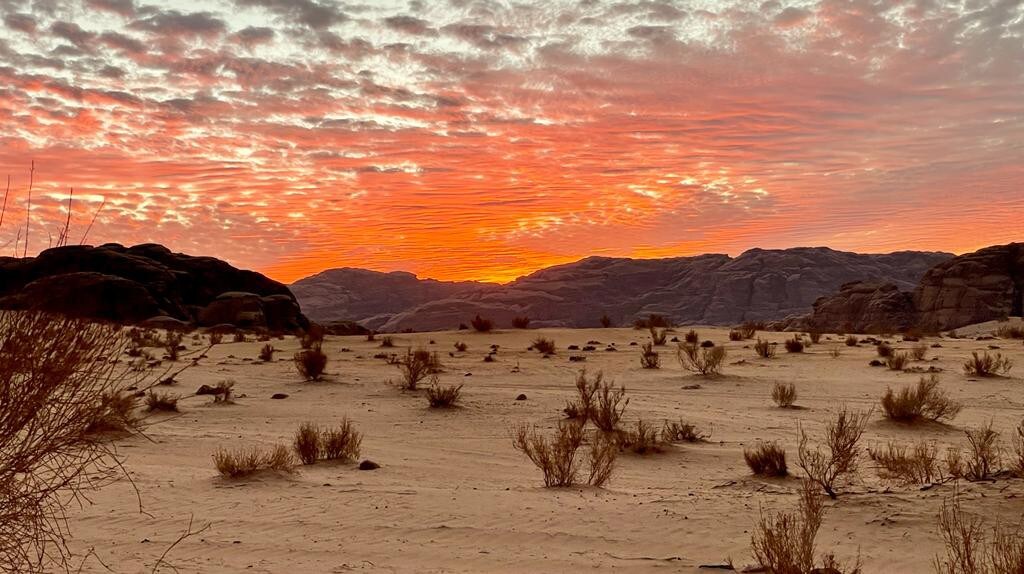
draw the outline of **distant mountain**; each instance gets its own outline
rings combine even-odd
[[[913,289],[928,269],[953,257],[949,253],[903,251],[889,254],[857,254],[819,247],[776,250],[753,249],[735,257],[717,254],[659,259],[591,257],[572,263],[543,269],[505,285],[471,282],[445,282],[418,279],[410,273],[382,273],[356,269],[329,270],[290,285],[305,314],[315,321],[355,320],[367,327],[381,331],[454,329],[478,313],[494,320],[499,327],[508,327],[515,316],[529,316],[533,326],[595,327],[605,313],[617,324],[623,325],[656,312],[679,324],[729,325],[748,320],[775,320],[809,312],[817,298],[834,292],[843,284],[857,280],[895,284],[901,289]]]

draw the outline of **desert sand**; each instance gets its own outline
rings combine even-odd
[[[699,565],[733,560],[738,568],[751,565],[750,532],[760,512],[793,508],[801,473],[796,464],[797,422],[802,422],[816,438],[824,422],[842,406],[875,410],[863,444],[930,439],[942,446],[965,443],[963,429],[991,422],[1005,437],[1024,417],[1024,348],[1020,341],[930,338],[928,359],[916,366],[941,368],[942,388],[966,406],[952,424],[899,425],[883,420],[877,403],[886,388],[914,384],[921,375],[868,366],[876,354],[873,346],[848,347],[833,333],[800,355],[780,351],[773,360],[758,359],[749,341],[728,342],[727,328],[697,328],[702,338],[725,344],[730,352],[721,377],[707,380],[684,371],[675,358],[674,343],[661,347],[662,369],[641,370],[638,345],[649,338],[645,331],[618,329],[507,331],[484,334],[463,331],[395,335],[396,349],[384,349],[362,337],[327,337],[328,378],[320,383],[301,382],[291,359],[300,344],[293,338],[272,341],[279,352],[272,363],[258,363],[259,342],[219,344],[169,390],[183,394],[179,413],[151,416],[145,435],[117,442],[143,503],[126,480],[91,495],[92,504],[71,512],[72,548],[96,553],[84,563],[83,572],[125,572],[148,571],[190,520],[209,529],[175,546],[166,559],[181,572],[467,572],[698,571]],[[510,444],[509,426],[523,421],[554,429],[566,400],[574,397],[573,379],[582,366],[628,388],[627,422],[685,419],[713,432],[709,443],[673,445],[663,453],[644,456],[623,452],[608,487],[543,488],[540,472]],[[942,547],[935,521],[941,502],[954,492],[954,484],[902,487],[881,481],[865,456],[856,480],[828,504],[818,547],[850,562],[859,554],[866,572],[929,572]],[[359,471],[354,463],[301,466],[294,475],[263,474],[238,481],[219,477],[210,456],[219,447],[288,444],[303,420],[330,426],[347,415],[364,435],[361,457],[381,464],[376,471]],[[403,353],[407,347],[437,350],[445,365],[442,384],[464,384],[461,409],[429,410],[423,394],[397,390],[398,369],[372,356],[381,352]],[[959,484],[966,510],[994,519],[1018,521],[1024,513],[1024,479]],[[779,440],[786,448],[792,476],[781,480],[752,477],[741,452],[759,439]],[[986,349],[995,344],[1018,364],[1008,378],[967,378],[960,365],[972,350]],[[210,396],[191,396],[200,385],[235,380],[235,404],[213,404]],[[778,409],[769,397],[773,382],[795,382],[799,409]],[[548,359],[526,349],[538,334],[554,339],[559,353]],[[601,341],[596,352],[578,353],[565,347]],[[501,346],[494,363],[482,362],[492,343]],[[448,356],[456,341],[468,343],[468,352]],[[974,335],[995,329],[991,324],[959,331]],[[788,333],[758,333],[780,343]],[[897,349],[911,347],[897,336],[889,338]],[[569,362],[569,354],[586,354],[585,363]],[[273,393],[288,393],[287,400],[271,400]]]

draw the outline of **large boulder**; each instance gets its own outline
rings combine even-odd
[[[0,309],[35,309],[109,321],[138,323],[157,317],[169,318],[190,325],[200,320],[205,325],[229,322],[237,326],[286,330],[308,327],[308,323],[288,287],[256,272],[238,269],[223,261],[210,257],[198,257],[172,252],[162,245],[148,244],[126,247],[115,243],[98,246],[68,246],[45,250],[36,257],[20,258],[0,257]]]
[[[1006,245],[988,247],[972,253],[960,256],[935,266],[924,275],[913,293],[913,300],[921,326],[930,329],[954,329],[965,325],[1013,316],[1020,316],[1024,310],[1024,243],[1014,243]]]

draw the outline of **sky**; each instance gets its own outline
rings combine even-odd
[[[162,243],[177,251],[216,256],[287,282],[336,266],[411,271],[422,277],[507,281],[540,268],[592,256],[661,257],[817,245],[852,251],[939,250],[960,253],[1024,237],[1024,1],[714,0],[361,0],[192,0],[0,0],[0,188],[12,177],[0,233],[0,256],[25,252],[31,255],[56,243],[70,215],[68,243]]]

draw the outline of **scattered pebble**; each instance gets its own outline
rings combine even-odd
[[[289,395],[284,393],[276,393],[271,396],[271,399],[285,399],[289,397]]]
[[[358,469],[363,471],[370,470],[375,470],[380,468],[380,465],[372,461],[367,459],[362,461],[359,465]]]

